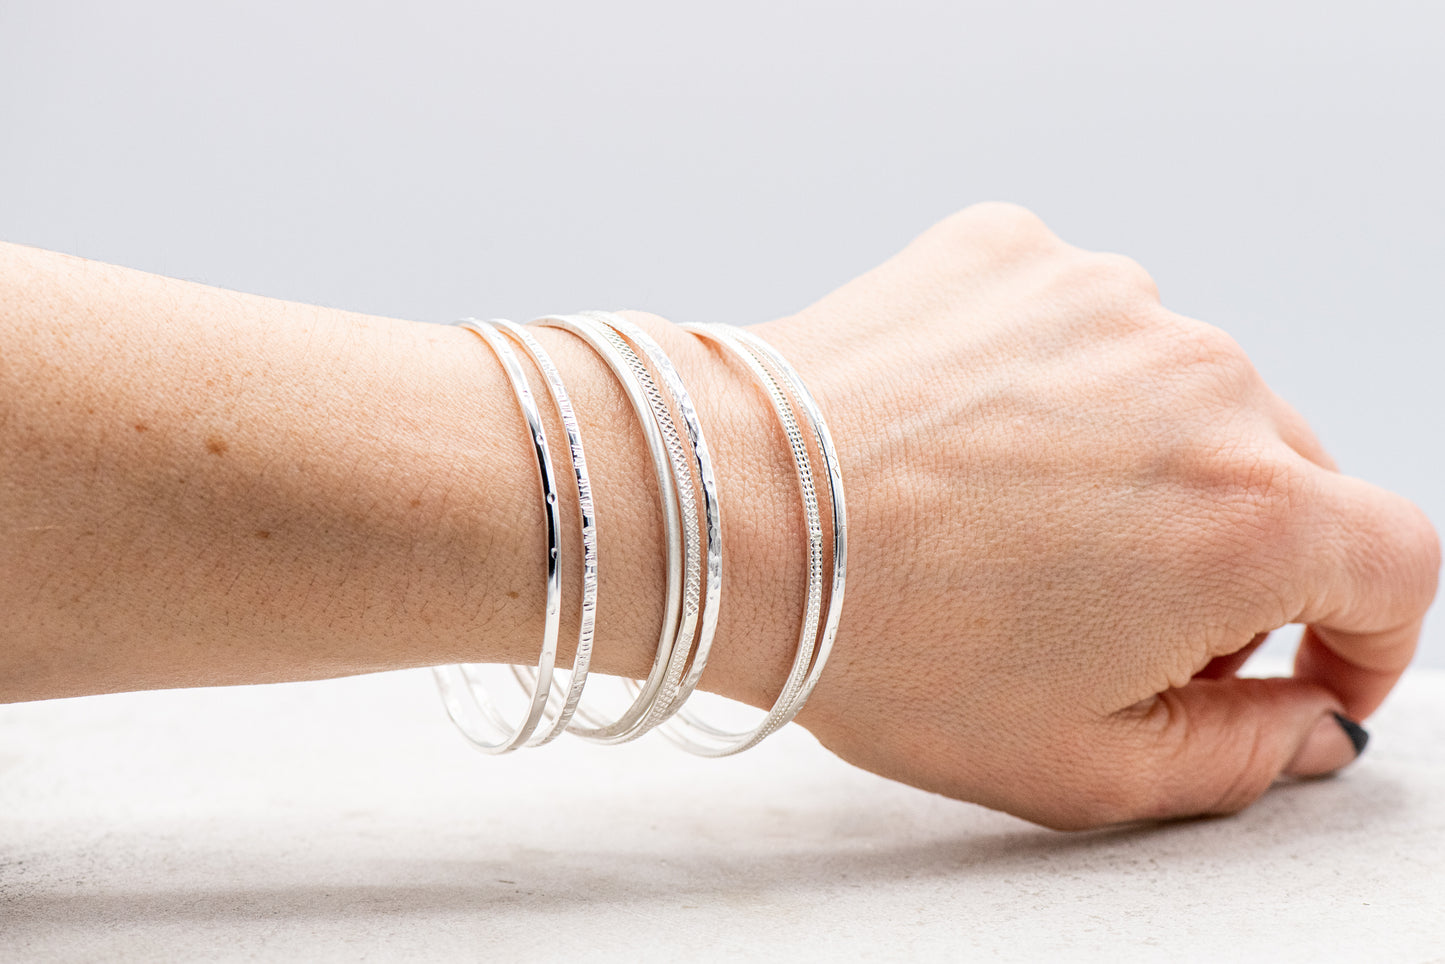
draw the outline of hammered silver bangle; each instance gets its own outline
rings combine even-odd
[[[480,750],[491,753],[505,753],[525,745],[535,730],[550,696],[560,623],[560,520],[554,471],[540,413],[517,357],[504,338],[486,323],[467,318],[457,323],[481,337],[497,356],[511,385],[529,431],[536,459],[546,522],[547,543],[544,636],[527,714],[516,724],[507,723],[485,692],[485,687],[471,676],[465,664],[434,668],[434,674],[449,715],[460,731]]]
[[[657,342],[638,326],[612,312],[584,312],[586,316],[601,322],[630,342],[662,378],[673,404],[681,414],[703,498],[705,546],[705,577],[699,602],[700,612],[696,641],[691,648],[689,663],[686,653],[675,650],[663,688],[645,722],[646,727],[656,726],[677,711],[695,690],[705,666],[716,630],[722,590],[722,552],[721,519],[716,480],[710,452],[692,400],[675,367]],[[681,493],[684,478],[690,479],[690,471],[687,476],[677,472],[674,481]]]
[[[792,668],[774,705],[756,727],[741,731],[731,731],[715,727],[686,709],[679,710],[675,717],[663,726],[665,735],[684,748],[702,756],[727,756],[750,748],[795,717],[803,702],[797,698],[815,661],[823,597],[823,535],[819,505],[807,444],[792,407],[778,381],[756,351],[736,337],[730,327],[717,325],[685,325],[681,327],[723,348],[743,363],[766,393],[787,438],[799,485],[808,540],[804,619]]]
[[[557,368],[541,344],[522,326],[510,321],[499,319],[491,323],[519,344],[541,372],[566,434],[577,492],[583,560],[581,606],[578,639],[566,690],[558,706],[549,698],[548,709],[553,712],[548,728],[527,741],[527,746],[541,746],[560,736],[566,729],[580,702],[588,676],[594,639],[598,586],[598,565],[595,508],[580,430],[572,404]],[[536,672],[532,670],[530,680],[519,674],[518,679],[527,690],[529,683],[535,683]]]
[[[561,329],[581,339],[605,362],[623,389],[639,421],[654,466],[661,502],[667,559],[666,610],[653,664],[646,681],[635,690],[633,702],[613,721],[606,721],[584,704],[568,731],[582,738],[598,743],[622,743],[646,733],[645,723],[663,685],[673,655],[683,608],[687,545],[675,489],[668,447],[654,415],[642,376],[648,374],[630,347],[618,340],[609,329],[590,318],[574,315],[558,315],[539,318],[533,324]],[[694,544],[697,540],[695,521],[691,529]]]

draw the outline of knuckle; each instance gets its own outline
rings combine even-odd
[[[1422,611],[1432,603],[1439,587],[1442,554],[1440,538],[1433,524],[1422,508],[1406,500],[1406,515],[1414,521],[1408,525],[1410,549],[1408,568],[1412,578],[1411,582]]]
[[[997,225],[1007,225],[1017,229],[1043,231],[1048,230],[1039,216],[1024,206],[1009,202],[995,201],[987,201],[970,205],[958,213],[957,217],[972,223],[983,223]]]
[[[1288,566],[1304,549],[1309,534],[1305,518],[1309,501],[1306,477],[1291,463],[1263,452],[1249,453],[1241,446],[1220,458],[1206,494],[1218,514],[1213,547],[1218,553],[1222,571],[1248,574],[1250,583],[1261,587],[1273,583],[1266,575]],[[1283,610],[1270,616],[1285,619],[1291,606],[1284,600],[1269,600],[1278,603]]]
[[[1433,601],[1438,589],[1441,563],[1441,546],[1437,532],[1425,512],[1403,496],[1386,492],[1379,507],[1381,517],[1371,525],[1380,537],[1363,541],[1349,538],[1347,533],[1341,533],[1341,541],[1349,544],[1352,563],[1360,580],[1368,585],[1391,586],[1399,593],[1392,608],[1404,612],[1423,613]]]
[[[1263,453],[1252,457],[1241,452],[1220,458],[1199,490],[1198,518],[1190,546],[1180,553],[1209,584],[1222,646],[1238,636],[1248,637],[1264,626],[1275,627],[1293,620],[1301,606],[1299,581],[1289,578],[1304,553],[1312,550],[1304,478],[1293,465]]]
[[[1071,282],[1083,288],[1103,294],[1111,301],[1130,303],[1142,301],[1156,302],[1160,299],[1157,285],[1147,270],[1135,260],[1125,255],[1113,253],[1086,252],[1079,256],[1069,276]]]
[[[1137,313],[1144,322],[1133,335],[1150,386],[1159,400],[1172,412],[1217,426],[1246,415],[1257,424],[1259,411],[1272,394],[1243,348],[1230,336],[1216,327],[1172,315],[1161,308]]]
[[[1178,319],[1175,324],[1165,326],[1159,333],[1167,354],[1174,363],[1184,368],[1214,373],[1233,382],[1244,378],[1252,382],[1259,378],[1253,364],[1237,341],[1221,329],[1204,323]]]
[[[1204,507],[1219,510],[1225,522],[1246,524],[1271,543],[1297,533],[1300,514],[1310,502],[1309,478],[1300,466],[1278,452],[1258,443],[1249,435],[1231,433],[1227,425],[1218,432],[1213,440],[1186,440],[1186,447],[1192,451],[1180,460],[1188,463],[1184,469],[1184,483],[1195,490]]]
[[[1233,458],[1228,465],[1229,478],[1226,493],[1245,515],[1245,522],[1251,527],[1262,544],[1268,546],[1292,543],[1300,531],[1300,517],[1308,499],[1304,489],[1305,480],[1295,466],[1285,460],[1266,453],[1247,455],[1241,453]]]
[[[952,239],[974,243],[981,238],[986,239],[990,246],[1010,248],[1040,248],[1058,240],[1039,216],[1019,205],[1005,202],[982,202],[963,209],[941,222],[937,228]]]

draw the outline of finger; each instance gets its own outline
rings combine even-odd
[[[1332,472],[1338,472],[1337,465],[1305,418],[1289,403],[1271,391],[1267,405],[1272,422],[1283,441],[1299,455],[1318,466]]]
[[[1367,719],[1385,699],[1406,668],[1415,650],[1423,619],[1389,631],[1370,633],[1346,633],[1319,626],[1306,627],[1294,663],[1294,678],[1323,685],[1339,696],[1348,714],[1359,720]]]
[[[1439,580],[1440,546],[1435,531],[1421,510],[1408,500],[1357,479],[1323,472],[1319,513],[1318,550],[1309,553],[1311,585],[1304,606],[1293,621],[1310,624],[1296,659],[1296,678],[1325,686],[1341,699],[1348,714],[1361,720],[1377,708],[1413,657],[1424,615],[1435,595]]]
[[[1133,769],[1143,783],[1133,785],[1135,818],[1157,819],[1237,812],[1260,797],[1281,774],[1304,777],[1332,773],[1355,759],[1366,737],[1354,722],[1336,718],[1340,705],[1326,689],[1294,679],[1235,679],[1195,680],[1183,687],[1162,693],[1147,704],[1119,717],[1141,758]]]
[[[1254,653],[1267,639],[1270,634],[1266,631],[1256,635],[1243,647],[1235,652],[1215,657],[1204,668],[1194,675],[1194,679],[1224,679],[1234,676]]]

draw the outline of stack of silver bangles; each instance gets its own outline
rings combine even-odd
[[[704,756],[726,756],[754,746],[796,717],[817,684],[836,636],[844,595],[847,556],[846,509],[836,449],[818,405],[794,369],[777,351],[748,329],[718,325],[681,326],[736,357],[764,389],[787,437],[801,493],[808,541],[805,611],[795,660],[775,704],[755,726],[740,731],[716,725],[685,706],[703,674],[718,623],[723,581],[722,520],[713,462],[693,403],[670,359],[643,329],[614,313],[586,312],[576,315],[542,317],[532,323],[572,332],[600,356],[623,388],[639,420],[654,467],[662,504],[667,563],[665,615],[653,665],[646,680],[628,682],[631,703],[617,715],[606,714],[582,701],[592,653],[598,602],[598,537],[592,491],[577,418],[556,366],[528,328],[505,320],[457,322],[483,339],[501,361],[528,427],[537,462],[547,530],[545,618],[541,650],[536,665],[509,667],[525,695],[524,710],[510,721],[487,691],[476,664],[435,667],[434,672],[449,715],[471,744],[491,754],[544,745],[565,732],[599,743],[626,743],[657,727],[683,748]],[[562,538],[555,465],[536,400],[515,349],[527,354],[541,373],[565,432],[579,501],[583,565],[580,630],[570,674],[555,668],[560,619]],[[824,591],[826,552],[813,450],[824,462],[827,498],[832,515],[831,582]]]

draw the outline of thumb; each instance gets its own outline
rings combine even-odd
[[[1295,679],[1198,679],[1157,696],[1130,713],[1134,724],[1141,725],[1146,767],[1153,786],[1148,796],[1151,817],[1162,818],[1237,812],[1257,800],[1279,776],[1313,777],[1331,773],[1354,761],[1369,737],[1359,725],[1340,714],[1338,699],[1318,685]]]

